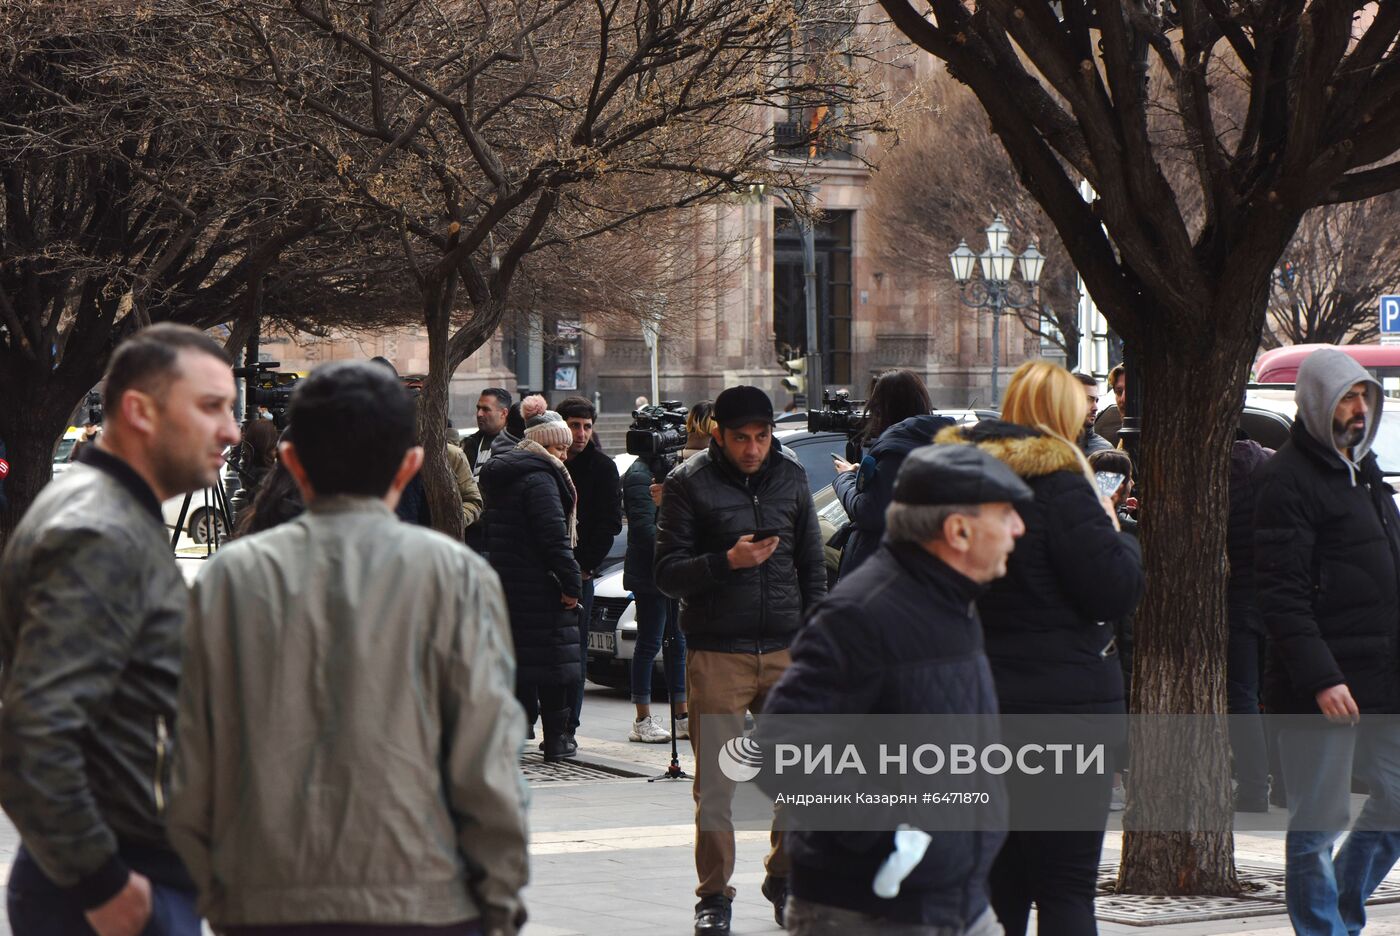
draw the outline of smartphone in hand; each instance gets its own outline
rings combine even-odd
[[[763,529],[755,531],[752,535],[755,543],[763,540],[780,536],[780,531],[776,529]]]

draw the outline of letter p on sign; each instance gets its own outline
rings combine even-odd
[[[1400,334],[1400,295],[1382,295],[1380,299],[1380,331],[1384,334]]]

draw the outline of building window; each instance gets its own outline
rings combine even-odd
[[[849,211],[826,212],[815,222],[813,232],[815,255],[817,321],[825,385],[846,387],[858,394],[865,389],[852,386],[852,319],[853,315],[852,236],[854,213]],[[804,262],[800,230],[791,212],[782,208],[774,210],[774,267],[773,300],[775,351],[779,361],[806,354],[807,345]],[[811,387],[808,391],[818,400],[820,388]]]

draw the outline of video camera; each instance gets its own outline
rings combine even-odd
[[[853,438],[861,434],[865,429],[867,400],[850,400],[848,390],[840,389],[833,392],[829,390],[823,392],[821,409],[808,411],[808,432],[841,432]]]
[[[256,419],[256,407],[268,407],[279,430],[286,428],[287,412],[293,390],[301,378],[295,374],[285,373],[276,371],[281,362],[261,362],[233,369],[234,377],[245,380],[245,419]]]
[[[688,437],[686,430],[687,408],[680,401],[667,401],[654,405],[643,407],[633,412],[633,421],[626,434],[626,451],[644,461],[651,470],[655,483],[662,483],[669,471],[678,461],[677,454],[684,449]]]

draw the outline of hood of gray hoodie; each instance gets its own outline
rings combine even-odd
[[[1325,451],[1335,454],[1339,462],[1351,471],[1354,486],[1356,466],[1370,450],[1378,432],[1383,400],[1380,384],[1354,359],[1343,352],[1331,349],[1320,349],[1307,356],[1298,369],[1295,396],[1299,417],[1308,433]],[[1337,448],[1333,431],[1333,415],[1343,396],[1357,383],[1367,384],[1366,399],[1368,407],[1365,432],[1360,443],[1353,448],[1351,458]]]

